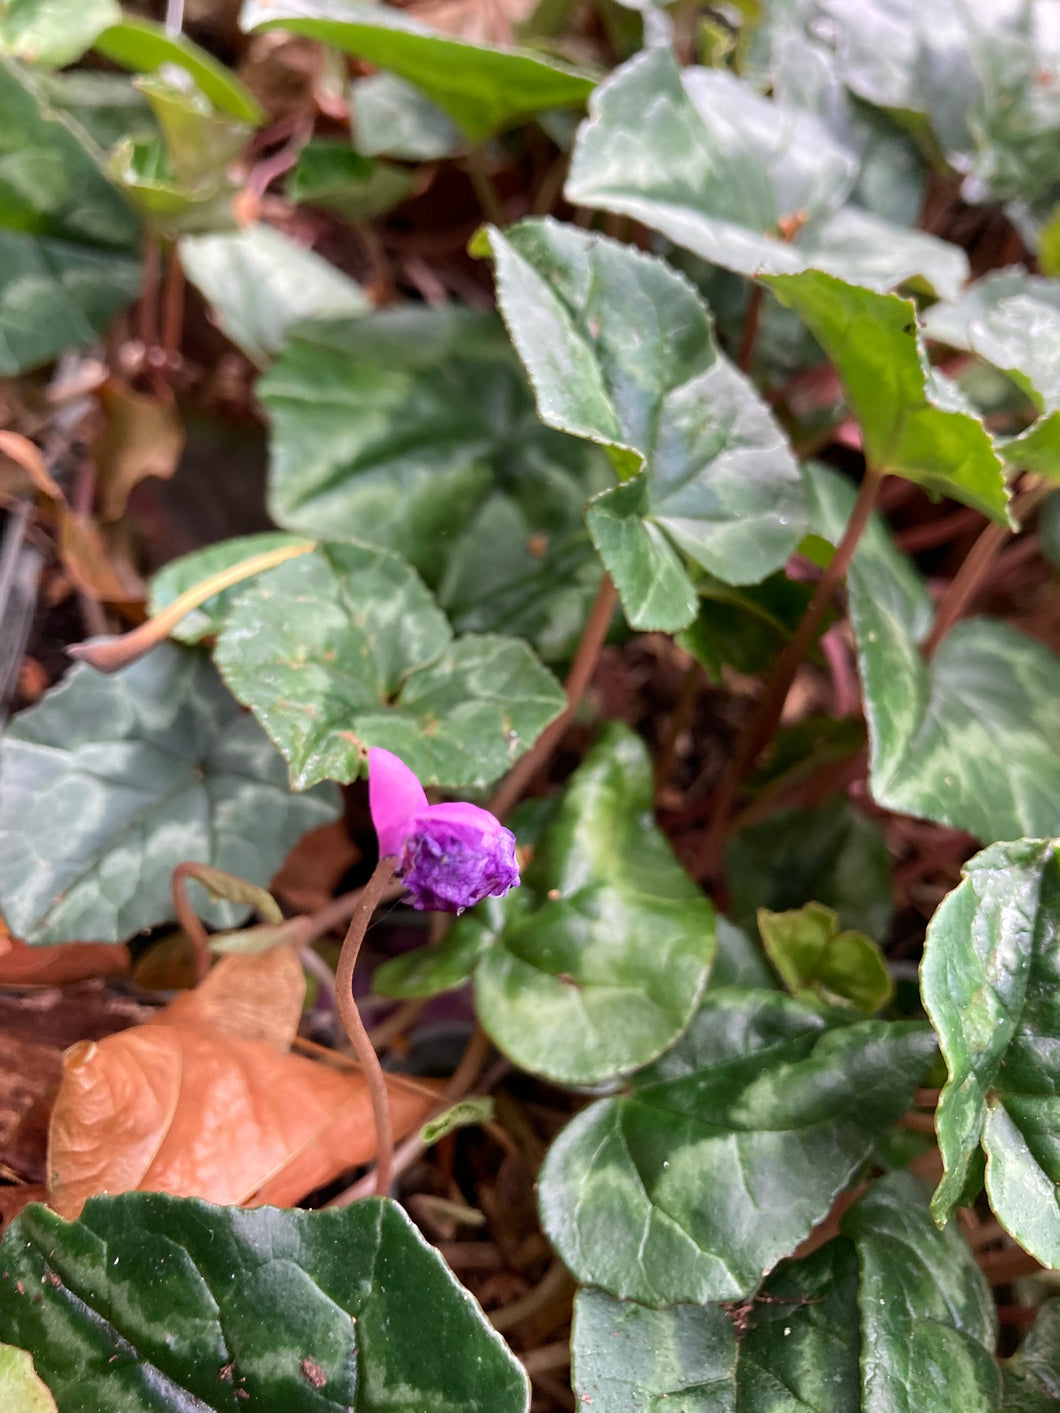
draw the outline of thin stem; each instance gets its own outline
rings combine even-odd
[[[532,779],[547,762],[564,734],[590,682],[609,629],[617,600],[616,591],[609,575],[604,574],[565,683],[567,706],[561,714],[537,739],[534,744],[510,771],[489,803],[489,809],[499,818],[503,818],[519,800]]]
[[[506,211],[496,187],[485,165],[483,150],[479,147],[472,147],[467,156],[466,167],[474,191],[484,215],[491,224],[502,227],[507,223]]]
[[[1009,536],[1011,530],[1006,526],[991,522],[982,532],[972,547],[938,604],[932,629],[922,647],[924,659],[930,659],[947,633],[964,614],[985,580],[990,569]],[[1051,487],[1044,482],[1030,488],[1013,503],[1013,516],[1022,521],[1048,494]]]
[[[87,662],[101,672],[113,673],[129,665],[162,642],[185,616],[217,594],[249,578],[266,571],[291,558],[307,553],[315,548],[314,541],[298,541],[242,560],[201,581],[182,594],[158,614],[130,632],[119,637],[96,639],[90,642],[71,645],[67,650],[70,656]]]
[[[158,314],[158,291],[160,268],[160,247],[158,235],[148,228],[144,237],[142,290],[139,311],[139,337],[142,344],[145,359],[157,342]]]
[[[655,773],[655,789],[657,796],[668,782],[672,768],[678,739],[690,724],[697,694],[702,670],[698,661],[693,657],[687,667],[656,762]]]
[[[381,859],[359,898],[343,944],[335,976],[336,1000],[338,1011],[367,1081],[375,1125],[377,1158],[375,1181],[376,1194],[383,1197],[390,1191],[394,1157],[394,1138],[386,1081],[377,1054],[362,1020],[353,993],[353,976],[358,954],[373,913],[394,877],[396,862],[392,857]]]
[[[744,775],[770,740],[780,719],[794,677],[810,646],[839,583],[846,573],[870,516],[884,474],[870,469],[865,474],[847,527],[794,634],[776,660],[756,710],[718,788],[712,820],[694,869],[698,878],[714,872],[728,829],[728,821]]]
[[[752,365],[761,318],[763,299],[763,287],[756,281],[752,285],[744,317],[742,333],[737,362],[741,371],[748,373]]]
[[[165,27],[167,35],[173,38],[179,36],[182,30],[184,7],[184,0],[167,0]]]
[[[172,368],[180,349],[183,327],[185,280],[176,243],[170,247],[163,302],[162,345],[167,368]]]
[[[196,983],[202,983],[209,971],[211,962],[208,937],[202,922],[191,904],[186,891],[186,880],[188,876],[193,876],[198,867],[197,863],[185,861],[177,865],[172,873],[171,888],[174,906],[180,926],[192,944]]]

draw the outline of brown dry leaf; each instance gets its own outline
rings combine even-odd
[[[128,974],[130,967],[130,955],[127,946],[96,943],[71,943],[53,946],[31,946],[6,936],[0,936],[0,986],[25,985],[59,985],[93,978]]]
[[[107,542],[102,531],[91,519],[78,515],[63,504],[58,509],[59,537],[59,552],[69,577],[79,591],[94,599],[112,603],[142,602],[146,597],[146,587],[122,551]]]
[[[319,827],[306,834],[292,850],[270,884],[270,890],[281,897],[292,912],[302,914],[314,913],[331,901],[342,878],[361,857],[361,850],[351,841],[344,821],[340,820]]]
[[[153,942],[132,964],[132,979],[145,990],[168,991],[192,989],[196,983],[196,957],[191,942],[183,930],[178,929]]]
[[[137,1027],[96,1043],[77,1044],[65,1057],[64,1075],[50,1125],[48,1161],[50,1201],[62,1215],[73,1218],[90,1195],[131,1190],[160,1191],[227,1204],[289,1206],[351,1167],[370,1161],[375,1151],[374,1126],[366,1082],[360,1073],[344,1073],[257,1042],[221,1037],[193,1027],[152,1025]],[[435,1101],[428,1089],[390,1075],[388,1085],[396,1138],[404,1137],[422,1123]]]
[[[172,398],[165,400],[136,393],[126,384],[112,377],[100,389],[99,398],[104,417],[104,427],[94,446],[99,482],[102,516],[108,520],[117,520],[123,514],[130,490],[142,479],[152,476],[169,479],[175,471],[185,440],[184,428]]]
[[[514,28],[529,19],[537,7],[540,0],[416,0],[405,7],[407,12],[432,28],[476,44],[495,45],[512,45]]]
[[[62,491],[51,475],[40,451],[36,445],[27,438],[16,432],[7,430],[0,430],[0,454],[13,461],[27,473],[36,489],[52,499],[61,501],[64,499]]]
[[[306,979],[298,956],[290,946],[279,946],[258,954],[234,954],[223,957],[194,990],[183,992],[157,1018],[155,1024],[201,1027],[221,1036],[267,1043],[282,1051],[288,1051],[297,1031],[305,999]]]

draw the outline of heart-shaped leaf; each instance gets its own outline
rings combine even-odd
[[[943,297],[955,296],[967,274],[967,259],[958,247],[916,231],[905,230],[851,206],[840,209],[856,178],[857,161],[815,114],[765,98],[749,83],[724,72],[690,66],[679,70],[671,49],[660,46],[644,51],[615,71],[590,99],[590,118],[580,128],[565,192],[570,202],[630,216],[712,263],[746,275],[794,273],[814,266],[871,288],[887,289],[921,276]]]
[[[43,67],[63,67],[80,57],[102,31],[120,21],[121,11],[115,0],[23,0],[15,0],[5,6],[0,19],[0,54]]]
[[[364,1413],[393,1413],[397,1409],[445,1409],[449,1413],[524,1413],[529,1401],[526,1376],[470,1298],[395,1203],[371,1198],[337,1211],[237,1210],[161,1195],[138,1194],[90,1200],[78,1222],[67,1224],[43,1207],[31,1206],[11,1225],[2,1246],[4,1274],[0,1280],[0,1320],[9,1336],[30,1351],[61,1409],[140,1413],[187,1408],[234,1410],[246,1405],[266,1413],[340,1413],[355,1406]]]
[[[925,1388],[945,1389],[946,1406],[972,1413],[997,1413],[1000,1400],[1000,1373],[994,1357],[997,1323],[992,1293],[967,1244],[956,1229],[941,1232],[935,1228],[923,1201],[924,1185],[906,1172],[895,1172],[875,1184],[844,1218],[841,1230],[855,1241],[860,1265],[862,1408],[872,1413],[921,1407]]]
[[[741,1299],[756,1288],[764,1274],[805,1237],[872,1152],[874,1141],[904,1110],[933,1053],[934,1038],[921,1024],[866,1021],[835,1027],[816,1009],[770,992],[710,991],[680,1043],[652,1067],[633,1077],[627,1095],[599,1100],[572,1120],[551,1148],[540,1177],[539,1196],[543,1227],[577,1279],[649,1305]]]
[[[277,28],[330,44],[409,81],[449,114],[471,140],[479,143],[495,132],[545,109],[583,104],[595,80],[584,72],[530,52],[477,45],[439,33],[398,9],[347,0],[247,0],[239,19],[242,29],[251,32]]]
[[[239,231],[186,236],[180,242],[180,257],[187,276],[209,302],[230,339],[261,367],[268,364],[283,350],[292,327],[310,318],[360,315],[369,312],[372,303],[359,285],[326,261],[270,227],[258,223]]]
[[[356,136],[357,150],[365,156],[391,157],[411,161],[431,161],[454,156],[467,144],[460,131],[443,110],[429,100],[412,84],[392,73],[380,72],[359,78],[351,85],[349,97],[352,129]]]
[[[460,630],[511,632],[539,640],[557,656],[576,642],[598,584],[599,572],[582,518],[586,500],[611,481],[602,452],[540,425],[526,377],[498,319],[468,310],[409,307],[349,323],[306,326],[257,389],[272,421],[269,506],[278,525],[326,538],[349,536],[396,550],[423,574]]]
[[[956,408],[942,394],[928,363],[918,327],[915,303],[895,295],[875,293],[815,269],[797,275],[766,278],[766,282],[782,302],[796,310],[830,357],[843,384],[851,410],[860,425],[867,464],[878,472],[900,475],[936,494],[948,495],[1003,523],[1008,523],[1008,499],[1002,464],[980,419]]]
[[[283,762],[257,724],[243,713],[202,654],[166,644],[121,673],[107,678],[82,665],[9,727],[0,746],[0,908],[13,930],[28,943],[80,940],[121,941],[140,930],[174,918],[169,875],[181,860],[198,860],[265,885],[302,833],[336,815],[339,801],[330,786],[299,797],[288,793]],[[221,903],[204,910],[213,922],[231,927],[247,910]]]
[[[462,982],[473,970],[477,1016],[494,1040],[521,1067],[567,1084],[593,1084],[644,1065],[672,1044],[689,1022],[704,987],[714,951],[714,914],[710,903],[681,868],[651,814],[653,784],[650,762],[643,744],[629,731],[611,722],[584,759],[538,840],[519,893],[473,910],[452,929],[441,948],[429,948],[389,962],[376,973],[375,986],[383,994],[424,995]]]
[[[332,543],[291,560],[251,581],[235,599],[218,640],[215,659],[236,696],[253,710],[289,762],[293,782],[300,790],[322,779],[353,780],[361,773],[368,746],[381,745],[399,755],[425,784],[482,789],[499,777],[563,708],[566,699],[558,683],[522,641],[489,635],[452,639],[448,622],[415,572],[393,553],[363,545]]]
[[[1051,1056],[1060,1032],[1055,938],[1060,914],[1060,864],[1057,841],[1025,840],[991,846],[965,865],[963,881],[943,902],[929,926],[922,973],[924,1003],[938,1033],[950,1074],[937,1110],[937,1130],[946,1172],[932,1204],[939,1221],[947,1220],[959,1200],[980,1142],[987,1155],[987,1191],[999,1219],[1026,1249],[1050,1266],[1060,1265],[1060,1210],[1056,1190],[1060,1169],[1055,1136],[1055,1088]]]
[[[748,380],[716,350],[709,313],[687,281],[663,262],[596,235],[546,220],[524,222],[503,234],[489,227],[483,238],[496,263],[498,298],[508,327],[533,384],[541,417],[549,425],[609,447],[620,476],[633,478],[595,498],[588,513],[590,532],[618,590],[633,627],[678,629],[691,622],[697,602],[693,584],[681,561],[682,553],[727,583],[753,583],[782,565],[798,541],[806,522],[796,466],[783,434]]]

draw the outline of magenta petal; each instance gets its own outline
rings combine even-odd
[[[380,857],[392,856],[399,859],[414,819],[428,809],[427,797],[416,775],[395,754],[378,747],[369,749],[369,798],[371,817],[378,836]]]

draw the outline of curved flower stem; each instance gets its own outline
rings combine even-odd
[[[486,806],[498,819],[502,819],[516,804],[535,775],[547,762],[568,726],[590,681],[609,629],[617,600],[617,594],[610,576],[605,573],[585,626],[565,684],[567,703],[565,710],[542,733],[527,752],[519,759]]]
[[[180,926],[192,944],[196,984],[204,980],[210,969],[211,958],[207,933],[203,924],[187,896],[186,879],[194,876],[198,865],[193,861],[184,861],[174,868],[171,880],[171,889],[174,906]]]
[[[836,589],[848,569],[861,536],[869,520],[884,473],[869,469],[865,475],[845,531],[794,634],[776,660],[756,710],[731,759],[717,791],[713,816],[693,872],[698,879],[713,873],[728,832],[729,820],[744,775],[770,740],[780,720],[792,681],[811,644]]]
[[[380,860],[368,883],[361,892],[342,947],[335,978],[337,1008],[356,1055],[362,1066],[368,1085],[376,1131],[377,1159],[374,1188],[378,1196],[386,1196],[390,1188],[394,1154],[394,1138],[385,1078],[377,1054],[361,1018],[352,990],[354,969],[363,940],[374,911],[392,881],[396,867],[396,859],[388,857]]]

